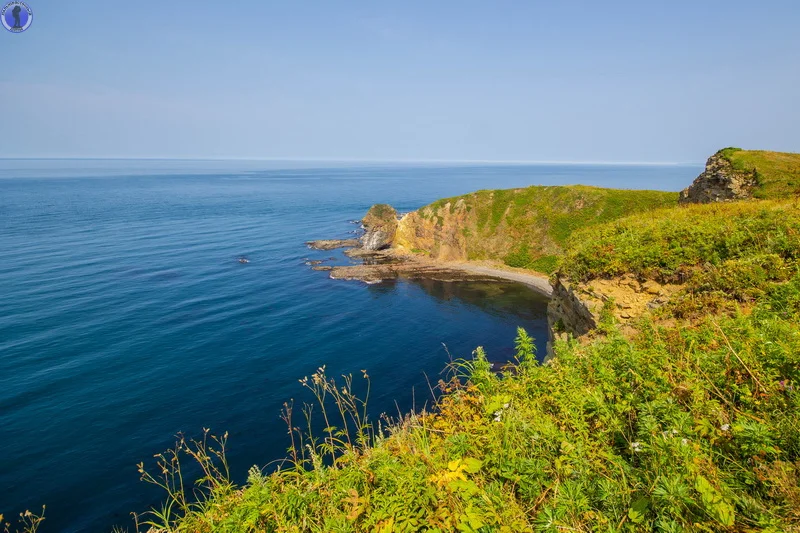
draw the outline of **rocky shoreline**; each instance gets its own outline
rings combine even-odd
[[[306,243],[310,248],[318,250],[330,250],[338,248],[349,248],[344,252],[348,257],[360,260],[361,264],[351,265],[324,265],[319,261],[305,261],[314,270],[330,271],[330,279],[362,281],[371,284],[399,278],[410,279],[428,278],[440,281],[500,281],[521,283],[549,298],[552,294],[552,287],[547,276],[502,266],[491,262],[441,261],[398,252],[390,248],[372,249],[362,246],[360,241],[353,239],[344,240],[326,240],[310,241]],[[362,239],[374,244],[377,240],[373,237],[367,238],[369,229]]]

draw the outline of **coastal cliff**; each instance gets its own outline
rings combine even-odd
[[[629,325],[678,300],[691,300],[696,294],[687,295],[687,280],[701,278],[701,265],[687,266],[671,277],[655,276],[652,270],[636,272],[616,267],[598,277],[573,272],[576,253],[588,244],[605,243],[582,262],[586,265],[598,264],[613,256],[620,245],[609,246],[618,231],[629,236],[640,232],[641,245],[627,248],[640,249],[655,236],[652,229],[634,231],[630,225],[655,220],[669,221],[676,227],[687,222],[679,216],[678,204],[720,204],[766,196],[788,198],[798,189],[800,161],[799,155],[725,148],[710,157],[703,172],[679,195],[667,192],[619,190],[582,186],[537,186],[506,190],[485,190],[440,200],[400,217],[394,208],[386,204],[374,204],[362,219],[364,233],[357,246],[346,253],[354,257],[373,257],[363,265],[324,267],[334,279],[357,279],[372,283],[385,279],[431,277],[450,280],[490,278],[522,281],[551,298],[547,314],[552,341],[565,337],[588,338],[597,328],[603,312],[621,325]],[[702,222],[717,218],[712,213],[704,213],[688,224],[697,233],[703,226]],[[732,265],[719,265],[718,276],[728,275]],[[550,274],[550,288],[536,273]],[[329,241],[318,241],[317,247],[330,245]],[[594,234],[594,229],[612,233]],[[658,251],[652,250],[653,258],[659,258]],[[682,251],[688,246],[675,243]],[[353,246],[349,240],[338,244]]]
[[[699,175],[690,186],[682,191],[679,200],[681,204],[694,203],[705,203],[740,200],[753,198],[760,199],[778,199],[800,194],[800,154],[792,153],[739,149],[730,147],[720,150],[708,159],[704,172]]]
[[[402,253],[412,253],[443,261],[484,260],[498,261],[508,266],[528,269],[548,274],[553,272],[571,234],[580,228],[613,220],[633,213],[675,204],[678,194],[669,192],[618,190],[576,185],[572,186],[538,186],[506,190],[484,190],[461,196],[440,200],[408,214],[399,220],[392,247]]]

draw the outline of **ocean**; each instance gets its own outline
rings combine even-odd
[[[484,346],[491,359],[510,358],[518,325],[534,336],[540,355],[547,339],[544,297],[514,283],[398,281],[370,285],[329,279],[326,272],[311,270],[305,262],[333,257],[341,264],[348,261],[341,253],[310,250],[303,243],[312,239],[352,237],[359,219],[373,203],[389,203],[403,213],[435,200],[480,189],[578,183],[618,188],[683,189],[702,170],[702,166],[404,164],[249,161],[92,160],[0,160],[0,510],[7,518],[48,505],[41,532],[109,532],[115,524],[133,530],[130,514],[160,503],[161,493],[139,481],[136,463],[153,464],[153,455],[172,445],[178,432],[197,437],[205,427],[218,434],[229,431],[229,458],[235,480],[243,481],[250,465],[264,466],[284,456],[290,441],[279,415],[283,402],[308,400],[298,380],[324,365],[330,376],[368,371],[372,381],[371,417],[422,408],[431,398],[428,383],[436,383],[450,358],[469,358],[476,346]]]

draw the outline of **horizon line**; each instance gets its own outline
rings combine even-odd
[[[505,160],[483,159],[381,159],[359,158],[300,158],[278,157],[152,157],[70,156],[14,157],[0,156],[0,160],[65,160],[128,161],[261,161],[284,162],[321,163],[380,163],[423,164],[448,164],[525,165],[598,165],[621,166],[687,166],[702,165],[702,162],[648,161],[582,161],[560,160]]]

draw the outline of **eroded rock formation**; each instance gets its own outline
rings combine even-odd
[[[365,234],[361,238],[361,244],[364,249],[373,251],[380,250],[390,247],[394,239],[398,224],[398,216],[396,210],[388,204],[375,204],[369,210],[362,220],[362,224],[365,230]]]
[[[692,203],[709,203],[723,201],[745,199],[751,197],[755,188],[758,184],[757,170],[744,171],[735,169],[729,160],[724,155],[722,150],[709,158],[706,164],[705,171],[698,176],[691,185],[680,193],[679,203],[683,204]]]
[[[583,283],[573,283],[568,280],[557,277],[553,283],[553,292],[548,307],[548,323],[550,330],[550,340],[570,335],[579,338],[589,333],[597,327],[604,306],[608,303],[610,312],[618,322],[624,325],[629,324],[651,311],[667,303],[671,297],[681,290],[681,285],[663,284],[650,280],[640,280],[630,274],[608,279],[598,279]]]
[[[395,245],[398,250],[409,252],[425,251],[431,258],[446,261],[467,259],[467,240],[465,234],[465,228],[469,228],[470,224],[467,218],[467,209],[463,199],[459,199],[452,205],[448,203],[438,208],[428,206],[416,211],[407,214],[401,220],[396,234]]]

